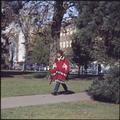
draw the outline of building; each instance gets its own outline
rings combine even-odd
[[[71,48],[72,39],[71,38],[72,34],[76,32],[76,28],[72,20],[70,20],[66,21],[66,22],[62,24],[60,35],[60,49],[65,50],[67,48]]]
[[[5,31],[1,31],[4,32],[2,33],[9,37],[11,43],[9,47],[9,61],[13,60],[14,65],[17,66],[15,65],[20,65],[22,62],[22,65],[25,61],[26,50],[25,49],[25,37],[22,31],[22,30],[18,24],[15,24],[14,22],[12,23],[7,27]],[[60,49],[66,50],[64,49],[69,48],[71,47],[72,39],[71,41],[71,36],[76,30],[76,29],[72,21],[73,20],[68,20],[62,24],[60,35]],[[35,27],[31,26],[29,33],[30,43],[33,41],[36,35],[32,34],[36,32],[36,31]],[[2,40],[3,42],[4,44],[4,40]],[[34,44],[34,41],[33,42]]]
[[[25,48],[25,43],[24,45],[25,41],[25,38],[23,33],[20,29],[20,31],[18,39],[18,45],[16,55],[16,59],[17,63],[25,62],[25,51],[26,53]]]
[[[9,52],[7,58],[8,56],[9,62],[13,62],[14,67],[15,66],[20,64],[18,63],[23,63],[25,60],[25,45],[23,43],[25,42],[25,38],[23,33],[19,25],[14,23],[13,21],[3,32],[2,30],[2,34],[6,34],[4,35],[7,36],[9,39],[9,47],[8,45],[9,49]],[[3,40],[3,37],[1,42],[4,44],[5,40]]]

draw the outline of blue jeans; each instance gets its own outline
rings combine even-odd
[[[56,82],[54,87],[53,92],[58,92],[60,85],[61,84],[65,91],[68,91],[67,85],[64,83]]]

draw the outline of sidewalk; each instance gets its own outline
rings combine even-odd
[[[39,95],[25,96],[9,97],[5,98],[1,98],[1,109],[8,108],[20,107],[24,106],[39,105],[46,104],[50,104],[64,102],[78,101],[83,100],[91,100],[90,96],[86,95],[88,94],[84,92],[82,93],[77,93],[73,94],[63,95],[54,96],[50,94],[43,95]]]

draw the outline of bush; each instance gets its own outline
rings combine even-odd
[[[33,76],[33,77],[38,78],[42,78],[46,77],[47,73],[35,73]]]
[[[88,92],[94,99],[102,101],[112,102],[116,103],[120,103],[119,94],[119,83],[120,85],[119,77],[120,79],[119,74],[119,69],[118,67],[115,67],[111,68],[111,69],[108,75],[104,76],[104,78],[99,78],[94,80],[91,86],[88,91]]]

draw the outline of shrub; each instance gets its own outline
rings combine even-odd
[[[112,102],[116,103],[120,103],[119,94],[119,85],[120,83],[119,78],[120,80],[119,73],[119,68],[115,66],[116,67],[111,68],[111,69],[108,75],[104,76],[104,78],[100,78],[93,80],[93,82],[88,91],[88,92],[94,99],[102,101]]]
[[[35,73],[33,76],[33,77],[38,78],[42,78],[46,77],[47,73]]]

